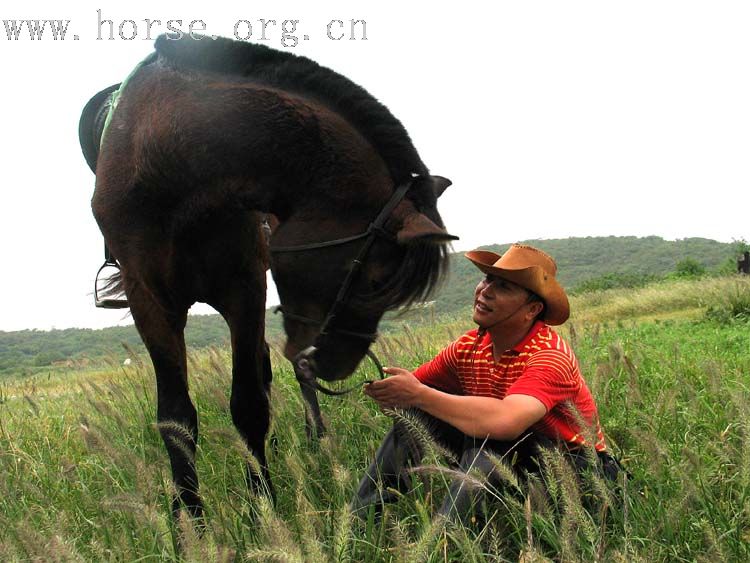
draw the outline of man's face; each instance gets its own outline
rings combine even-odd
[[[530,293],[524,288],[512,282],[499,277],[488,274],[476,285],[474,300],[473,321],[482,328],[488,328],[504,321],[511,323],[523,317],[526,311],[524,305],[528,303]]]

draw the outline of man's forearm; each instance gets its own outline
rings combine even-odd
[[[526,428],[518,428],[519,425],[503,412],[505,410],[502,400],[489,397],[465,396],[450,394],[425,386],[420,391],[414,406],[448,423],[467,435],[478,438],[488,438],[499,440],[509,440],[517,438]]]

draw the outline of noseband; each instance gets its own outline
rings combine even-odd
[[[312,345],[298,353],[292,361],[295,368],[295,374],[300,382],[329,395],[341,395],[351,391],[357,387],[341,391],[336,391],[325,388],[317,381],[316,368],[313,356],[323,345],[331,332],[365,340],[369,343],[375,342],[378,333],[362,333],[334,327],[334,322],[341,309],[347,304],[353,283],[363,266],[365,258],[378,236],[393,241],[396,237],[384,230],[384,225],[395,208],[405,196],[412,184],[411,180],[396,189],[377,217],[364,232],[351,236],[327,241],[290,246],[270,246],[271,253],[294,252],[313,250],[345,244],[362,239],[366,239],[357,255],[352,261],[349,271],[338,291],[336,299],[322,322],[284,310],[282,306],[278,306],[274,312],[281,312],[286,319],[321,327]],[[368,348],[366,354],[374,362],[380,373],[380,378],[384,377],[382,366],[373,352]]]

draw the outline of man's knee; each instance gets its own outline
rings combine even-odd
[[[386,435],[378,449],[372,462],[361,479],[356,492],[350,503],[351,508],[358,516],[365,517],[370,507],[374,505],[379,506],[395,500],[396,495],[392,490],[405,491],[409,485],[407,472],[412,456],[408,450],[408,444],[400,438],[398,429],[394,426]]]

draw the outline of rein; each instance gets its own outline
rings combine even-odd
[[[337,396],[347,394],[357,389],[360,385],[355,385],[350,388],[338,391],[327,388],[319,383],[315,375],[315,365],[311,358],[317,349],[315,346],[309,346],[294,358],[295,374],[299,382],[323,393],[330,396]],[[319,322],[313,319],[284,311],[281,305],[274,308],[274,314],[281,313],[285,317],[306,324],[320,326]],[[340,329],[335,329],[337,333],[359,338],[374,342],[378,335],[377,333],[362,333]],[[368,347],[366,354],[376,366],[381,380],[386,377],[381,363],[375,354]],[[372,380],[366,380],[362,383],[370,383]]]
[[[312,345],[298,353],[292,361],[295,368],[295,375],[300,382],[328,395],[341,395],[353,391],[357,386],[341,391],[335,391],[322,386],[317,380],[316,373],[317,369],[313,356],[324,345],[326,340],[332,332],[363,339],[371,343],[375,341],[378,333],[362,333],[333,327],[334,322],[341,309],[347,302],[351,292],[351,288],[364,263],[367,254],[378,236],[390,240],[394,240],[394,236],[383,229],[384,225],[395,208],[405,196],[412,184],[411,180],[397,188],[374,221],[369,225],[366,231],[352,236],[326,241],[289,246],[270,246],[270,253],[294,252],[314,250],[346,244],[361,239],[366,239],[352,263],[351,267],[338,292],[336,299],[322,322],[284,310],[280,305],[275,312],[281,312],[284,317],[297,322],[316,325],[321,327]],[[381,379],[385,377],[381,364],[373,352],[368,348],[366,354],[375,364],[380,374]]]

